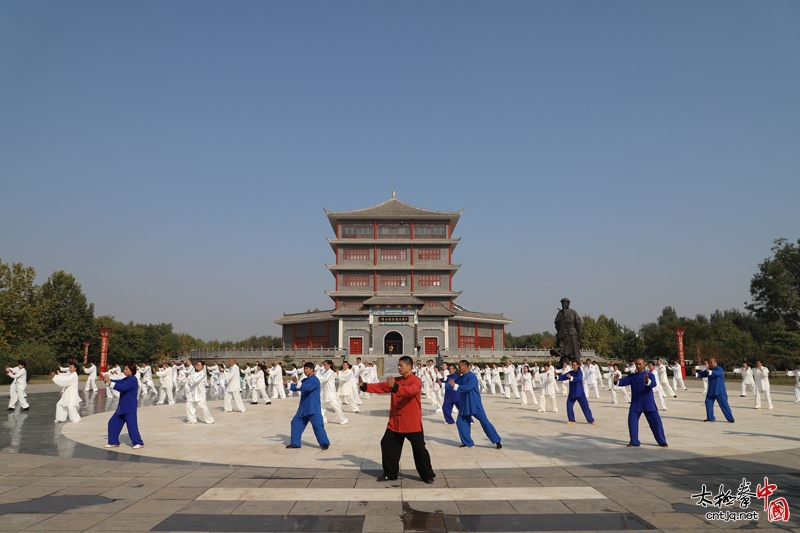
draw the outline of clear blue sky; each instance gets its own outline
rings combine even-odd
[[[322,210],[347,210],[381,203],[395,190],[402,201],[434,210],[463,210],[454,260],[464,265],[453,281],[464,307],[515,317],[512,334],[550,329],[561,297],[568,296],[581,314],[609,315],[634,328],[655,319],[666,304],[686,316],[744,305],[750,279],[776,237],[800,238],[800,3],[796,2],[40,2],[0,2],[0,259],[36,267],[40,282],[58,268],[74,273],[97,312],[125,321],[174,323],[175,329],[206,339],[280,333],[267,318],[332,304],[323,291],[335,284],[324,263],[335,260],[324,238],[333,235]]]

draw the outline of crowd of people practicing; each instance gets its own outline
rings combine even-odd
[[[117,365],[100,374],[92,362],[81,368],[88,376],[84,391],[97,391],[98,376],[105,382],[109,401],[118,400],[116,410],[109,421],[108,448],[119,447],[119,435],[125,424],[135,450],[145,446],[138,429],[137,412],[140,398],[153,396],[156,404],[174,404],[178,398],[186,401],[186,423],[195,424],[200,417],[207,425],[216,422],[207,407],[207,399],[223,397],[223,412],[246,411],[243,395],[254,405],[300,395],[300,404],[291,424],[291,441],[287,448],[301,448],[301,434],[309,421],[322,450],[330,447],[325,429],[327,404],[337,416],[339,424],[349,424],[341,406],[346,405],[357,414],[363,401],[376,394],[391,394],[390,420],[382,442],[384,480],[396,480],[403,443],[407,438],[413,447],[418,473],[425,482],[433,483],[434,477],[422,430],[422,395],[447,424],[456,424],[462,447],[472,447],[471,427],[477,419],[488,439],[500,450],[502,440],[488,419],[481,401],[481,394],[513,396],[524,405],[533,404],[541,412],[558,412],[557,394],[566,395],[567,424],[575,424],[574,405],[577,401],[588,423],[595,423],[587,397],[600,398],[600,389],[607,389],[615,405],[620,393],[629,405],[629,447],[639,446],[638,419],[644,414],[659,446],[668,447],[656,402],[666,411],[665,394],[677,398],[676,390],[686,390],[680,364],[673,362],[671,387],[666,367],[661,360],[649,364],[640,358],[622,368],[613,362],[602,369],[592,360],[562,362],[561,369],[547,361],[541,368],[537,364],[521,363],[489,364],[481,367],[466,360],[439,366],[432,360],[424,362],[401,356],[397,370],[400,376],[379,380],[377,362],[343,362],[337,370],[332,360],[303,362],[286,370],[276,360],[269,366],[262,362],[240,368],[235,359],[207,365],[202,361],[157,363],[154,368],[148,363]],[[694,368],[694,375],[703,381],[707,422],[715,422],[713,405],[716,401],[728,423],[735,421],[728,402],[723,370],[713,358]],[[55,422],[80,422],[79,365],[73,362],[50,374],[54,383],[63,389],[56,407]],[[772,410],[768,369],[758,360],[753,369],[746,363],[734,372],[742,374],[741,397],[749,386],[755,394],[755,408],[760,409],[762,394]],[[19,360],[17,366],[5,368],[11,382],[9,410],[31,409],[26,399],[27,374],[25,361]],[[800,363],[795,374],[795,402],[800,403]],[[160,381],[157,389],[153,375]]]

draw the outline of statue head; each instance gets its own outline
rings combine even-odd
[[[561,301],[562,306],[564,309],[568,309],[570,305],[570,300],[567,298],[562,298]]]

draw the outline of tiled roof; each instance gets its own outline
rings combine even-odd
[[[377,295],[365,300],[364,305],[423,305],[425,302],[411,295]]]
[[[457,313],[456,319],[463,318],[470,318],[503,322],[509,323],[513,322],[513,319],[510,319],[501,314],[486,313],[469,311],[463,309],[459,309]]]
[[[340,218],[345,217],[421,217],[427,218],[434,217],[446,218],[459,217],[462,211],[454,212],[434,211],[413,206],[405,203],[396,198],[392,198],[382,203],[371,207],[348,211],[336,212],[324,210],[328,217]]]
[[[342,316],[362,316],[369,315],[370,313],[369,309],[352,307],[342,307],[332,312],[332,314],[337,317]]]
[[[426,306],[418,311],[418,316],[453,316],[457,314],[456,312],[445,307],[439,306]]]
[[[326,310],[324,311],[315,311],[292,314],[286,314],[276,319],[269,319],[274,323],[279,324],[296,323],[314,321],[320,321],[334,318],[333,310]]]

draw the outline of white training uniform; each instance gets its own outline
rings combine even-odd
[[[764,393],[767,401],[768,409],[773,409],[773,405],[770,394],[769,371],[764,365],[760,369],[757,367],[753,369],[753,375],[756,386],[755,409],[759,409],[761,406],[761,393]]]
[[[283,370],[279,362],[269,370],[269,387],[270,385],[269,393],[271,398],[274,399],[278,398],[282,399],[286,398],[285,390],[283,380]]]
[[[499,389],[499,394],[505,394],[502,382],[500,376],[501,368],[492,367],[491,369],[486,368],[490,373],[490,390],[491,394],[495,394],[495,388]]]
[[[651,370],[647,370],[652,374],[655,379],[656,383],[652,390],[657,395],[658,399],[661,404],[663,410],[669,410],[666,406],[665,399],[664,400],[663,390],[656,372],[655,371],[656,369]]]
[[[97,393],[98,388],[96,384],[97,376],[97,368],[93,363],[92,365],[83,369],[88,376],[84,390],[87,393],[90,389]]]
[[[533,375],[530,371],[526,372],[523,371],[520,375],[520,379],[522,383],[522,389],[521,393],[522,401],[523,406],[528,404],[527,395],[530,394],[532,401],[533,405],[538,405],[538,402],[535,396],[533,384]]]
[[[552,406],[554,412],[558,412],[556,401],[556,387],[555,368],[551,365],[547,370],[541,373],[542,383],[542,390],[540,396],[540,412],[546,412],[547,399],[550,399]]]
[[[186,406],[187,422],[191,424],[197,423],[196,409],[199,409],[201,416],[207,424],[212,424],[215,422],[206,404],[207,378],[205,367],[203,370],[194,372],[187,377],[187,386],[188,388],[186,400]]]
[[[672,386],[673,390],[678,390],[679,386],[685,391],[689,389],[686,387],[683,379],[682,368],[680,364],[676,363],[670,367],[673,373]]]
[[[10,394],[9,409],[14,409],[18,401],[22,409],[28,409],[29,405],[26,399],[27,395],[25,391],[27,387],[27,373],[26,368],[21,368],[17,367],[10,368],[7,374],[13,381],[10,387]]]
[[[562,380],[562,395],[568,395],[569,391],[568,380]],[[563,375],[571,371],[571,366],[566,365],[560,369],[556,370],[557,374]]]
[[[271,404],[271,400],[266,390],[266,385],[265,376],[263,370],[257,368],[253,371],[252,378],[252,403],[254,404],[258,403],[260,395],[265,400],[266,404]]]
[[[746,397],[746,392],[748,385],[756,396],[757,394],[756,385],[754,380],[753,371],[751,367],[746,368],[742,367],[742,381],[741,392],[740,396]]]
[[[619,370],[614,370],[612,369],[609,373],[609,388],[611,392],[612,398],[612,404],[618,403],[616,392],[618,390],[620,390],[628,403],[630,403],[630,396],[626,387],[620,387],[614,383],[614,378],[622,379],[622,372]]]
[[[232,399],[235,404],[237,409],[243,413],[246,411],[242,400],[240,380],[240,371],[238,365],[234,364],[227,368],[224,372],[223,376],[226,382],[223,404],[223,409],[226,413],[232,411]]]
[[[520,399],[516,375],[516,368],[512,364],[508,364],[503,368],[504,372],[505,397],[510,400],[510,395],[513,390],[516,399]]]
[[[588,383],[585,379],[585,387],[587,392],[587,396],[590,389],[594,389],[595,396],[598,400],[600,398],[600,394],[598,384],[598,382],[601,378],[599,374],[599,367],[593,363],[586,366],[588,370]]]
[[[795,403],[800,403],[800,367],[798,367],[795,371],[796,384],[794,389],[795,399]]]
[[[341,403],[338,397],[335,386],[336,374],[332,369],[323,369],[318,377],[320,384],[320,399],[322,406],[323,423],[327,423],[326,411],[324,407],[324,403],[329,403],[336,413],[340,420],[340,424],[347,424],[348,420],[344,415],[341,409]]]
[[[77,372],[68,372],[68,373],[55,375],[52,379],[55,384],[64,388],[61,398],[57,404],[56,411],[55,422],[65,422],[68,417],[70,421],[76,423],[82,421],[77,409],[80,402],[78,391],[78,386],[79,378]]]
[[[669,384],[666,365],[662,364],[658,365],[656,369],[658,373],[658,382],[670,396],[675,397],[677,396],[672,388]]]
[[[338,396],[350,406],[352,411],[357,413],[359,412],[358,399],[358,385],[356,380],[354,371],[351,369],[346,370],[342,370],[337,373],[337,377],[339,382],[339,387]]]
[[[165,400],[171,405],[175,404],[175,400],[173,394],[174,383],[173,380],[173,371],[171,367],[157,368],[156,374],[159,379],[159,383],[160,389],[157,404],[160,405],[164,404]]]
[[[299,375],[301,372],[296,368],[292,368],[286,371],[287,382],[291,382],[293,377],[297,379],[299,384]],[[299,391],[294,391],[289,390],[288,396],[297,396],[301,395]]]
[[[156,389],[152,377],[152,371],[149,365],[145,365],[144,367],[139,367],[137,374],[139,375],[141,390],[142,393],[149,395],[152,390],[152,394],[157,394],[158,391]]]

